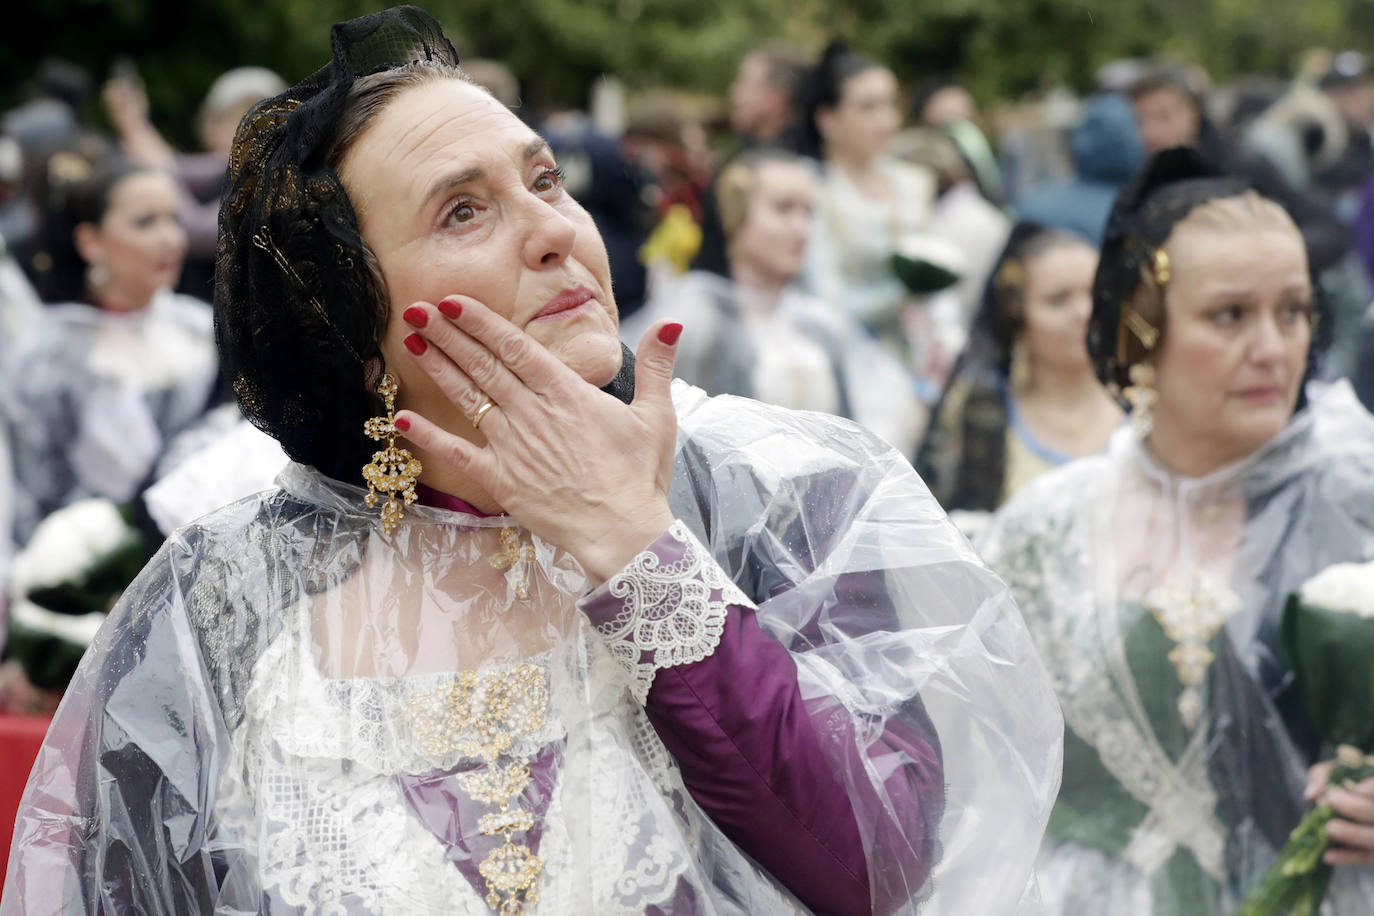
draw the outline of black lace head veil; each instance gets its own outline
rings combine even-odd
[[[1163,245],[1178,224],[1198,206],[1210,200],[1237,196],[1249,188],[1241,178],[1224,175],[1195,149],[1182,147],[1158,152],[1117,196],[1105,227],[1098,269],[1094,279],[1092,312],[1088,334],[1089,351],[1101,382],[1116,391],[1130,384],[1126,335],[1147,336],[1152,327],[1141,316],[1132,314],[1130,305],[1142,283],[1155,282],[1157,263],[1167,275],[1167,262],[1158,262]]]
[[[357,482],[376,445],[361,433],[366,419],[384,412],[375,388],[382,369],[380,345],[387,318],[387,296],[360,235],[356,213],[326,154],[354,83],[360,77],[422,61],[458,69],[458,55],[435,21],[421,9],[407,5],[334,25],[331,62],[282,94],[258,103],[240,123],[231,153],[227,189],[221,207],[215,290],[216,335],[223,368],[249,421],[278,440],[292,460],[311,465],[338,480]]]

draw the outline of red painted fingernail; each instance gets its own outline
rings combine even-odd
[[[427,349],[427,343],[419,334],[410,334],[402,341],[409,351],[418,356],[423,355]]]
[[[409,430],[410,426],[410,423],[408,419],[402,417],[394,419],[394,425],[397,430],[404,432]]]
[[[458,302],[448,299],[444,299],[438,303],[438,308],[442,314],[451,319],[456,319],[460,317],[462,310],[462,306]]]
[[[672,346],[676,344],[683,329],[683,325],[679,323],[671,323],[664,326],[659,332],[658,337],[661,342],[667,345]]]
[[[428,318],[427,313],[421,306],[410,306],[403,313],[403,319],[410,325],[416,328],[422,328],[426,326]]]

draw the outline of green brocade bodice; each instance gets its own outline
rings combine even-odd
[[[1066,728],[1062,787],[1047,827],[1048,838],[1094,848],[1114,859],[1121,859],[1131,842],[1134,830],[1147,818],[1150,809],[1131,795],[1103,764],[1099,752],[1070,728]],[[1176,645],[1166,634],[1155,616],[1136,601],[1122,606],[1122,621],[1130,621],[1121,634],[1126,660],[1142,703],[1159,744],[1174,761],[1183,754],[1192,735],[1183,723],[1176,703],[1184,688],[1168,655]],[[1180,845],[1169,860],[1148,877],[1154,902],[1153,916],[1208,916],[1220,912],[1220,885],[1200,866],[1191,850]],[[1197,727],[1207,728],[1208,683],[1201,685],[1204,713]]]

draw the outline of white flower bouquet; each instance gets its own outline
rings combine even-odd
[[[1298,693],[1319,738],[1339,750],[1327,785],[1352,786],[1374,775],[1374,716],[1374,563],[1333,565],[1309,581],[1285,605],[1278,645],[1294,671]],[[1315,916],[1322,905],[1333,869],[1321,860],[1330,843],[1325,827],[1335,812],[1323,799],[1300,821],[1264,879],[1251,891],[1238,916]]]
[[[87,646],[103,621],[106,613],[141,568],[146,558],[144,539],[111,500],[88,499],[66,506],[45,518],[13,563],[10,584],[10,616],[5,655],[19,660],[30,683],[39,689],[63,690]]]

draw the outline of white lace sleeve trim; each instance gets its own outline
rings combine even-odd
[[[633,694],[640,704],[645,702],[657,670],[699,661],[713,654],[722,636],[730,604],[754,607],[682,521],[676,521],[665,533],[614,576],[580,603],[613,655],[630,675]]]

